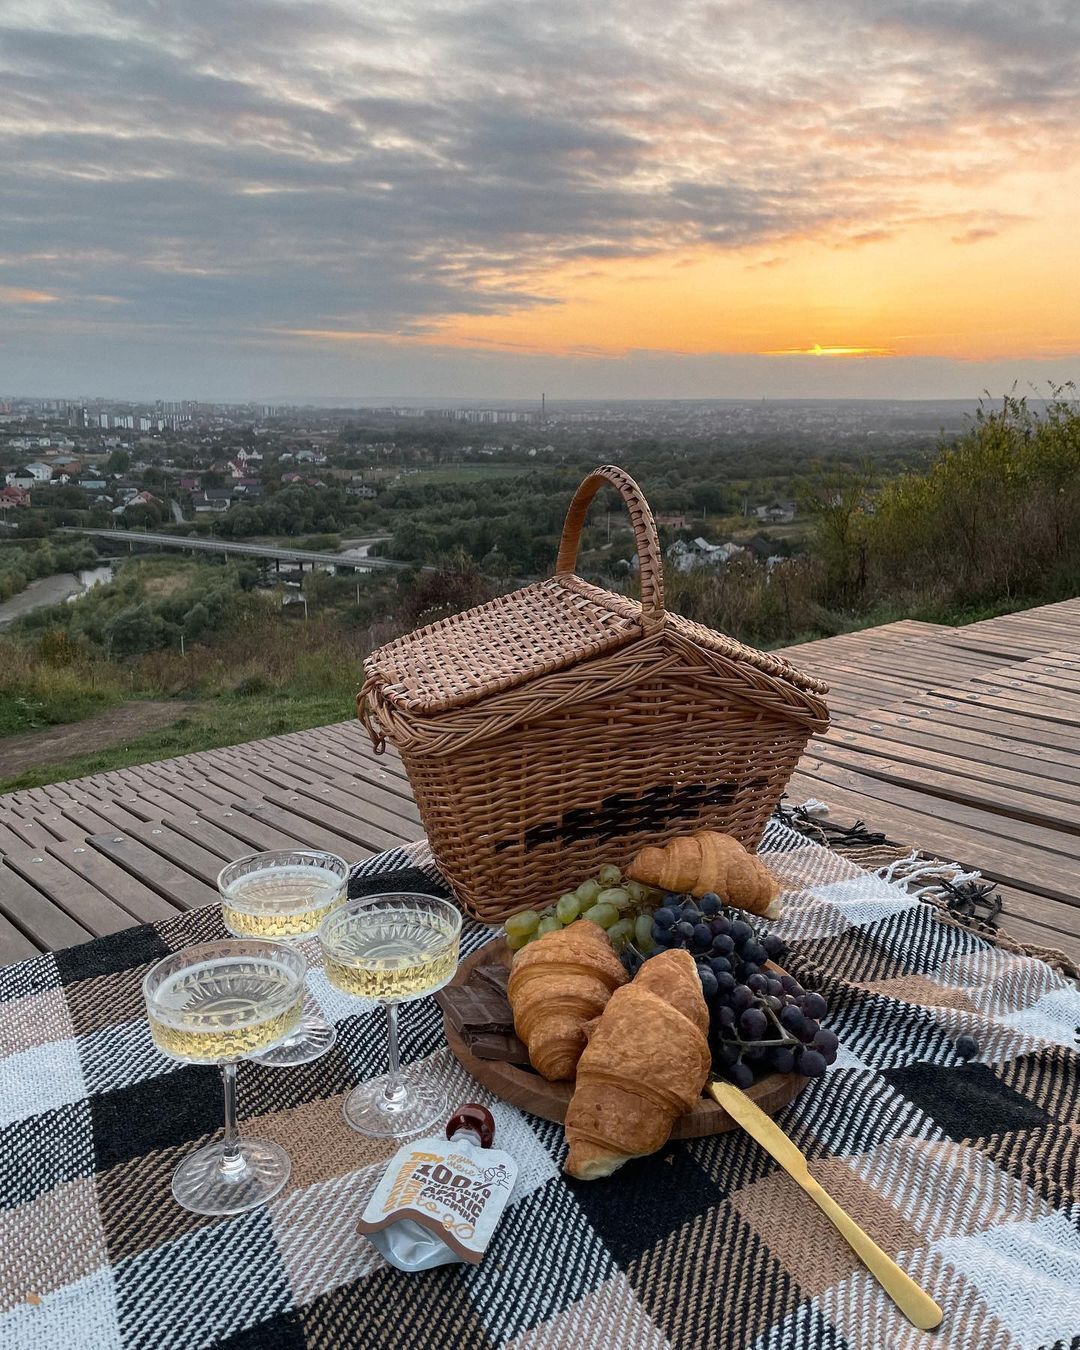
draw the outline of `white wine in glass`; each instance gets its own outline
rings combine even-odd
[[[218,877],[223,923],[234,936],[287,941],[313,937],[325,917],[347,898],[348,865],[340,857],[322,851],[299,849],[267,851],[242,857],[223,868]],[[251,1056],[259,1063],[275,1067],[286,1067],[311,1062],[327,1052],[336,1041],[335,1028],[317,1013],[306,1013],[295,1031],[268,1051]]]
[[[452,903],[436,897],[412,893],[396,893],[357,898],[331,913],[320,928],[319,938],[323,951],[325,972],[330,982],[348,994],[384,1003],[387,1007],[389,1074],[354,1088],[344,1103],[344,1115],[351,1127],[362,1133],[380,1137],[404,1137],[426,1129],[444,1116],[449,1106],[445,1090],[427,1075],[401,1069],[398,1043],[397,1004],[430,994],[448,983],[457,969],[460,945],[461,914]]]
[[[191,947],[158,961],[148,972],[142,984],[151,1036],[161,1052],[178,1061],[221,1065],[224,1090],[224,1139],[191,1153],[177,1168],[172,1179],[173,1196],[184,1208],[203,1215],[234,1215],[258,1206],[276,1195],[287,1182],[291,1169],[288,1156],[276,1143],[239,1136],[236,1123],[236,1065],[240,1060],[271,1048],[294,1031],[302,1015],[306,962],[298,951],[279,943],[255,940],[228,940]]]

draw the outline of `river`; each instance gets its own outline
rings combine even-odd
[[[17,619],[42,607],[73,600],[95,586],[111,580],[115,571],[110,564],[103,564],[94,568],[81,570],[77,573],[62,573],[35,579],[23,591],[0,604],[0,628],[5,627]]]

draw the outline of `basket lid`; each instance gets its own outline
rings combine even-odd
[[[416,715],[433,715],[480,700],[625,646],[645,634],[641,603],[595,586],[574,575],[561,575],[518,590],[405,635],[379,648],[365,661],[365,674],[378,683],[381,695],[400,710]],[[827,686],[797,670],[781,657],[755,650],[678,614],[665,613],[665,624],[671,631],[725,657],[744,662],[809,694],[824,694]]]
[[[588,658],[610,652],[641,636],[640,605],[573,578],[577,585],[564,584],[568,578],[549,578],[417,630],[381,647],[365,661],[365,674],[378,682],[382,696],[404,711],[424,716],[463,706],[494,693],[509,690]]]

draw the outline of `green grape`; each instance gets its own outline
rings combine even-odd
[[[634,930],[634,923],[632,919],[624,917],[620,919],[608,929],[608,936],[616,951],[620,950],[632,937]]]
[[[520,949],[528,943],[532,935],[530,934],[509,934],[508,932],[506,939],[508,947],[512,950],[516,951]]]
[[[611,887],[600,892],[596,899],[596,903],[612,905],[621,912],[625,911],[631,904],[631,898],[629,892],[623,887]]]
[[[528,910],[509,916],[504,925],[508,937],[513,936],[528,937],[535,932],[540,921],[540,916],[535,910]]]
[[[651,933],[653,921],[651,912],[638,915],[634,922],[635,941],[639,948],[644,950],[643,944],[647,942],[651,945],[652,941]]]
[[[555,907],[555,914],[561,924],[568,925],[580,916],[582,906],[582,902],[576,894],[568,893],[560,897]]]
[[[622,874],[620,868],[612,864],[606,864],[600,868],[597,874],[599,881],[602,886],[617,886],[621,880]]]
[[[616,923],[619,918],[619,913],[615,906],[608,904],[596,904],[584,912],[583,918],[598,925],[606,930]]]
[[[601,889],[600,883],[592,879],[588,879],[580,884],[576,889],[576,894],[583,906],[591,905],[595,900]]]
[[[549,915],[540,919],[537,929],[537,935],[542,936],[548,933],[561,930],[563,926],[559,919],[553,915]]]
[[[637,906],[644,907],[648,905],[654,905],[660,893],[657,889],[644,883],[636,881],[625,882],[625,889],[629,892],[632,902]]]
[[[634,944],[642,955],[647,957],[656,949],[656,945],[650,933],[644,939],[640,939]]]

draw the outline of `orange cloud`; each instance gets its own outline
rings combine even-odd
[[[50,293],[24,287],[0,286],[0,304],[9,305],[42,305],[57,302],[59,297]]]

